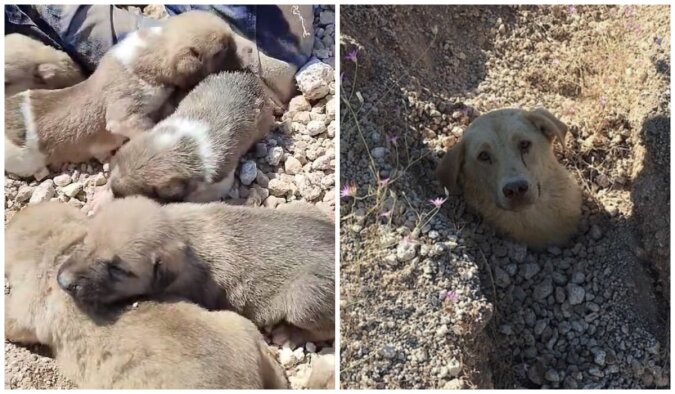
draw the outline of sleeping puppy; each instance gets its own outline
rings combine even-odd
[[[83,245],[59,268],[58,283],[79,302],[95,307],[142,295],[166,294],[187,298],[209,309],[230,309],[250,319],[259,327],[268,329],[280,323],[294,326],[305,340],[320,341],[334,338],[334,225],[318,215],[305,215],[279,210],[231,206],[223,203],[195,204],[188,203],[161,205],[144,197],[137,196],[114,200],[92,218]]]
[[[437,175],[442,185],[451,193],[463,193],[467,204],[478,212],[499,231],[534,248],[564,244],[576,232],[581,213],[581,189],[572,177],[557,160],[553,151],[553,144],[556,139],[563,144],[568,127],[543,108],[530,111],[516,109],[503,109],[490,112],[476,119],[465,132],[461,140],[446,153],[437,168]]]
[[[59,89],[72,86],[84,80],[85,76],[77,65],[66,53],[21,34],[13,33],[5,36],[5,98],[29,89]]]
[[[231,50],[232,37],[230,27],[216,15],[199,11],[192,11],[168,19],[163,26],[144,29],[131,33],[104,55],[97,69],[87,80],[69,88],[57,90],[29,90],[7,99],[5,109],[5,171],[21,176],[27,177],[43,170],[46,165],[85,161],[93,157],[103,161],[126,140],[153,126],[174,88],[188,89],[209,74],[225,67],[227,55]]]
[[[174,300],[164,302],[142,301],[133,306],[115,306],[96,314],[88,314],[65,292],[58,287],[56,277],[58,266],[84,238],[86,219],[81,211],[69,205],[49,202],[27,207],[12,219],[6,228],[5,276],[11,291],[5,295],[5,336],[9,341],[44,344],[52,349],[61,372],[81,388],[186,388],[238,389],[253,388],[289,388],[283,370],[269,352],[262,336],[250,321],[232,312],[209,312],[192,303]],[[44,226],[45,217],[53,220],[53,225]]]
[[[254,74],[243,72],[226,72],[210,76],[203,81],[182,100],[173,115],[159,123],[149,132],[131,141],[120,149],[113,159],[110,181],[111,193],[117,197],[121,197],[140,194],[166,202],[175,201],[207,202],[217,200],[228,194],[234,180],[234,173],[240,158],[251,146],[268,132],[274,120],[271,105],[258,78]]]

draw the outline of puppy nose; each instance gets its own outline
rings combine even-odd
[[[73,292],[76,288],[76,283],[75,276],[61,267],[57,275],[57,281],[60,287],[64,290],[69,292]]]
[[[517,180],[519,181],[508,182],[503,188],[503,193],[506,198],[510,199],[522,197],[529,189],[529,185],[527,181],[523,180]]]

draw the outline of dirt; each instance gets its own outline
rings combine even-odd
[[[342,59],[341,118],[341,186],[353,185],[341,203],[341,386],[347,388],[669,388],[669,298],[670,38],[668,6],[430,6],[426,7],[348,6],[341,9],[341,54],[356,50],[356,62]],[[584,189],[583,218],[579,233],[568,247],[536,252],[497,235],[457,197],[446,198],[432,171],[445,150],[454,145],[470,122],[483,112],[509,106],[546,107],[571,127],[566,146],[556,154]],[[570,304],[570,292],[582,292],[580,303]],[[431,201],[440,198],[438,210]]]

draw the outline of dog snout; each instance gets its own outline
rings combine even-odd
[[[518,180],[509,182],[503,187],[502,191],[505,197],[510,200],[519,199],[525,196],[529,189],[529,183],[523,179]]]

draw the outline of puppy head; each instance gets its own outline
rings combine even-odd
[[[557,163],[552,148],[555,139],[563,142],[568,127],[557,119],[545,109],[527,111],[516,109],[504,109],[491,112],[476,119],[469,127],[460,141],[445,154],[436,171],[438,178],[451,194],[470,191],[472,195],[484,197],[500,209],[517,211],[527,208],[536,202],[543,192],[542,185],[550,167]]]
[[[195,156],[193,151],[184,146],[188,141],[170,136],[163,137],[163,132],[152,132],[136,137],[121,148],[113,158],[111,162],[110,187],[113,194],[117,198],[136,195],[142,195],[163,202],[177,202],[184,201],[187,196],[196,189],[199,178],[199,160]]]
[[[20,34],[11,34],[5,37],[5,95],[9,96],[30,89],[58,89],[67,87],[77,84],[85,79],[84,75],[76,64],[67,54]]]
[[[44,323],[43,318],[48,315],[47,306],[54,307],[53,297],[59,297],[63,293],[55,287],[54,277],[59,264],[85,236],[87,216],[77,208],[63,203],[49,202],[28,206],[14,216],[7,225],[5,233],[5,278],[6,282],[5,307],[5,337],[11,341],[30,343],[38,342],[49,344],[48,324]],[[45,220],[54,221],[45,226]]]
[[[181,240],[171,222],[165,215],[159,204],[142,197],[132,197],[113,201],[91,219],[83,243],[66,259],[58,270],[57,279],[58,285],[72,296],[79,305],[95,309],[99,306],[125,300],[133,297],[160,293],[176,279],[186,252],[186,246]]]
[[[214,14],[202,11],[191,11],[169,18],[162,28],[158,43],[164,55],[162,67],[166,83],[186,89],[193,87],[209,74],[224,71],[228,60],[235,52],[233,32],[227,23]]]

